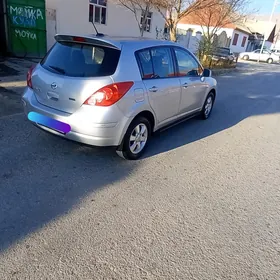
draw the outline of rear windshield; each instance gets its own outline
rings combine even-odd
[[[229,55],[230,54],[230,50],[225,48],[217,48],[217,53],[221,54],[222,55]]]
[[[62,75],[74,77],[93,77],[108,76],[113,74],[116,70],[118,63],[120,55],[120,51],[112,48],[98,46],[92,45],[81,44],[72,42],[57,42],[50,52],[46,56],[41,63],[42,66],[48,70]]]

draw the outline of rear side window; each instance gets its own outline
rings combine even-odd
[[[170,48],[166,47],[157,47],[159,48],[154,48],[143,50],[138,52],[138,58],[140,66],[142,70],[143,75],[142,76],[143,79],[158,78],[163,78],[174,77],[174,66],[173,62]]]
[[[113,74],[116,70],[119,61],[120,55],[120,51],[106,47],[102,47],[93,45],[82,44],[71,42],[57,42],[53,48],[44,59],[41,63],[42,66],[50,71],[58,73],[66,76],[77,77],[93,77],[108,76]]]
[[[225,48],[217,48],[217,52],[221,54],[222,55],[230,55],[230,50]]]
[[[170,49],[168,48],[154,48],[156,49],[151,49],[151,52],[154,69],[154,73],[155,77],[164,78],[170,77],[174,77],[174,67]]]
[[[150,50],[143,50],[138,53],[139,62],[143,73],[142,78],[145,79],[153,78],[154,76],[154,74],[152,60],[150,52]]]

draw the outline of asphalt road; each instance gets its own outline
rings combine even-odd
[[[181,279],[212,280],[223,279],[237,279],[280,280],[280,65],[265,65],[243,74],[234,73],[219,77],[219,93],[212,116],[207,122],[195,119],[168,130],[153,138],[146,157],[138,162],[125,161],[116,156],[112,149],[100,149],[87,147],[55,137],[39,130],[26,121],[21,114],[0,118],[0,279]]]

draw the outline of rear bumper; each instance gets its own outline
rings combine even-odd
[[[102,118],[102,109],[99,108],[98,112],[98,116],[96,116],[95,108],[85,105],[81,106],[77,112],[70,114],[53,109],[39,103],[36,98],[32,90],[27,87],[22,97],[23,106],[26,117],[31,111],[68,124],[71,126],[71,131],[66,134],[59,133],[51,128],[46,127],[34,122],[35,125],[46,131],[59,136],[65,138],[82,143],[95,146],[116,146],[120,145],[124,135],[129,125],[131,120],[123,115],[116,105],[111,106],[112,114],[108,114],[108,108],[104,108],[104,118]],[[94,120],[98,120],[98,122],[94,122]]]

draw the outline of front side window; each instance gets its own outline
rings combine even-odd
[[[152,14],[150,11],[147,15],[146,22],[146,24],[144,28],[144,31],[149,32],[151,31],[151,24],[152,18]],[[141,29],[144,23],[144,11],[143,13],[142,11],[140,25],[141,27]]]
[[[107,8],[107,0],[90,0],[89,9],[89,22],[92,22],[100,24],[106,24]]]
[[[163,78],[174,77],[174,67],[170,48],[166,47],[161,47],[157,48],[153,48],[145,50],[138,52],[138,57],[139,61],[142,71],[143,75],[142,76],[143,79],[158,78]]]
[[[202,67],[198,64],[198,63],[187,51],[180,49],[175,49],[175,55],[177,60],[178,68],[178,72],[177,76],[192,76],[192,77],[201,75],[203,71]]]

